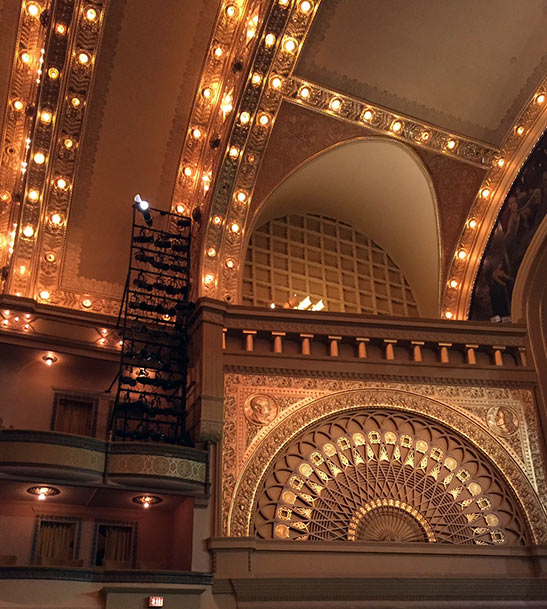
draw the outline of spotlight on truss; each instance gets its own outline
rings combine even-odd
[[[146,224],[150,227],[152,224],[152,217],[149,210],[150,206],[149,202],[141,198],[140,194],[137,194],[134,198],[135,204],[135,208],[142,213]]]

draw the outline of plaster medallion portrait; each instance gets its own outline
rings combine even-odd
[[[505,437],[512,435],[518,430],[519,422],[517,415],[510,409],[506,407],[497,407],[497,406],[489,409],[486,417],[488,425],[491,431],[498,435]]]
[[[244,407],[244,414],[248,421],[253,424],[262,426],[270,424],[277,416],[279,409],[275,401],[269,396],[262,394],[257,394],[249,397],[246,401]]]

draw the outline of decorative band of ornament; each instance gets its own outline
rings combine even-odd
[[[282,90],[284,98],[310,109],[368,128],[383,134],[432,151],[443,153],[481,168],[490,167],[499,152],[497,148],[480,141],[454,134],[411,117],[398,114],[369,102],[352,97],[296,77],[292,77],[285,80]]]
[[[424,517],[415,508],[404,502],[397,499],[391,499],[384,498],[382,499],[374,500],[364,505],[355,514],[350,522],[348,529],[348,541],[354,541],[362,536],[357,534],[362,527],[364,517],[374,512],[378,512],[382,508],[388,508],[394,510],[402,510],[414,518],[425,534],[428,542],[436,542],[436,537],[431,527]],[[393,525],[398,523],[388,516],[388,520],[392,520],[385,525],[385,532],[391,532],[393,537],[397,537],[400,531],[394,531]],[[418,541],[413,535],[412,538],[394,539],[388,539],[384,538],[378,540],[385,541]]]
[[[486,247],[505,199],[509,192],[522,167],[547,127],[547,76],[539,85],[511,127],[496,157],[479,188],[456,246],[447,275],[442,298],[441,313],[445,319],[467,319],[474,287]]]
[[[202,483],[206,483],[206,463],[182,458],[137,454],[113,454],[110,459],[109,468],[109,473],[115,475],[131,474],[136,475],[168,477],[194,481]]]
[[[70,468],[74,470],[84,470],[98,474],[104,472],[105,458],[104,450],[91,450],[75,446],[69,446],[61,444],[34,442],[20,442],[8,440],[0,442],[0,467],[8,465],[27,465],[31,464],[44,467],[55,467]]]

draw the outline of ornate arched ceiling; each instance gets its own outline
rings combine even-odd
[[[444,281],[454,281],[457,287],[445,290],[442,306],[445,315],[463,318],[480,258],[503,195],[537,138],[547,105],[538,101],[545,69],[543,2],[533,0],[515,12],[513,2],[459,5],[457,9],[436,3],[393,4],[350,0],[230,0],[143,2],[136,0],[1,0],[0,9],[4,34],[0,43],[2,169],[0,173],[0,262],[9,278],[4,289],[13,294],[64,307],[116,314],[125,276],[131,198],[139,191],[157,206],[187,214],[199,206],[202,218],[195,226],[196,293],[236,301],[240,255],[249,229],[256,192],[261,198],[276,186],[262,169],[281,155],[275,147],[278,132],[300,128],[287,108],[316,114],[317,124],[307,138],[318,151],[346,138],[379,134],[411,144],[429,167],[440,204],[440,224],[448,269],[443,269]],[[462,184],[461,174],[468,174],[457,206],[446,194],[449,182]],[[481,180],[491,190],[487,202],[478,195]],[[44,152],[44,163],[33,162],[35,152]],[[57,78],[52,78],[41,68],[57,68]],[[452,259],[463,247],[466,259]],[[67,136],[74,140],[71,148],[63,147]],[[40,120],[43,111],[50,112],[50,121]],[[242,189],[244,202],[233,197]],[[478,219],[470,232],[469,220]]]
[[[409,148],[398,142],[388,140],[373,139],[353,141],[336,147],[319,155],[298,169],[273,192],[255,212],[255,226],[298,209],[302,212],[330,215],[347,223],[371,238],[390,254],[412,286],[422,316],[433,317],[438,316],[440,260],[442,253],[438,224],[436,196],[428,172],[418,156]],[[414,235],[422,233],[422,238],[418,241]]]

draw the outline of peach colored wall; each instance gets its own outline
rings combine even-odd
[[[96,359],[54,352],[59,360],[48,368],[42,360],[42,356],[48,351],[41,349],[34,349],[1,343],[0,348],[0,385],[2,393],[0,412],[4,427],[13,427],[19,429],[29,429],[50,430],[54,395],[53,388],[80,393],[93,392],[102,393],[109,386],[118,370],[117,362]],[[106,421],[109,405],[108,400],[101,400],[99,411],[100,419],[97,426],[97,437],[104,440],[106,428]],[[116,392],[113,388],[113,398]]]
[[[188,498],[178,507],[173,516],[173,530],[172,534],[173,540],[173,562],[174,568],[188,571],[192,570],[193,522],[195,512],[193,498]],[[200,539],[196,539],[198,544]]]
[[[137,559],[144,568],[153,569],[169,568],[173,569],[190,570],[191,564],[193,500],[187,498],[175,512],[158,509],[145,512],[142,508],[126,509],[103,507],[91,507],[61,504],[51,505],[20,501],[9,501],[0,503],[0,554],[16,555],[18,565],[30,564],[32,541],[35,519],[38,514],[42,514],[81,518],[81,534],[79,558],[83,559],[85,567],[91,566],[91,554],[95,520],[111,520],[138,521]]]

